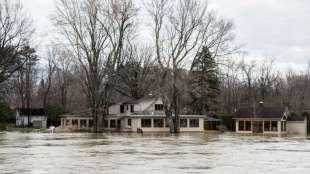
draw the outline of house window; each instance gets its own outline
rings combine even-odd
[[[131,119],[128,119],[127,121],[127,125],[130,126],[131,126]]]
[[[117,120],[117,128],[121,128],[121,120]]]
[[[70,120],[66,120],[66,126],[69,126],[70,124]]]
[[[270,124],[271,126],[270,122],[271,121],[264,121],[264,131],[270,131]]]
[[[190,123],[189,121],[190,124],[190,127],[199,127],[199,119],[190,119]]]
[[[72,126],[78,126],[78,121],[79,120],[76,119],[72,120]]]
[[[108,128],[109,127],[108,122],[109,124],[109,120],[104,120],[104,128]]]
[[[187,119],[180,119],[180,127],[185,127],[183,128],[187,127]]]
[[[153,120],[154,122],[154,127],[159,128],[164,127],[164,120],[162,119],[155,119]]]
[[[247,131],[251,131],[251,121],[245,121],[245,130]]]
[[[243,121],[239,121],[239,131],[244,131],[245,130],[244,125],[245,122]]]
[[[147,128],[153,127],[151,125],[151,119],[141,119],[141,126]]]
[[[120,113],[124,113],[124,105],[120,105]]]
[[[116,128],[116,120],[110,120],[110,128]]]
[[[86,126],[86,120],[82,119],[84,120],[80,120],[80,126],[81,128],[85,128]]]
[[[240,131],[244,131],[245,129],[245,125],[244,127],[245,121],[239,121],[239,129]]]
[[[89,126],[90,128],[93,127],[94,123],[93,120],[89,120]]]
[[[277,131],[278,129],[277,121],[272,121],[271,124],[271,131]]]
[[[130,105],[130,112],[133,113],[134,111],[134,105]]]
[[[163,104],[155,104],[155,111],[162,111],[163,109]]]

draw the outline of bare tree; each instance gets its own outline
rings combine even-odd
[[[89,104],[91,108],[94,119],[94,131],[100,131],[101,127],[100,108],[102,104],[108,102],[104,101],[109,98],[104,96],[107,94],[106,87],[111,81],[119,65],[126,39],[129,38],[129,34],[133,23],[132,19],[135,14],[135,10],[132,1],[119,1],[116,3],[111,0],[59,0],[56,8],[57,8],[54,20],[64,36],[67,40],[85,75],[84,86],[85,91],[88,97]]]
[[[37,71],[35,68],[35,66],[38,60],[36,53],[34,49],[27,46],[26,46],[22,48],[20,57],[22,55],[24,60],[25,58],[25,64],[20,68],[19,69],[14,77],[14,84],[18,98],[17,100],[21,102],[18,102],[19,107],[24,108],[30,108],[31,106],[31,99],[33,91],[34,83],[35,85]]]
[[[183,92],[178,87],[178,83],[180,83],[178,75],[181,69],[184,68],[195,59],[197,55],[203,47],[208,48],[215,57],[227,53],[228,49],[227,43],[233,39],[233,35],[231,35],[232,23],[222,19],[218,19],[212,11],[208,10],[207,5],[193,0],[179,0],[175,1],[161,0],[152,0],[147,6],[148,13],[152,22],[152,30],[155,48],[155,55],[159,68],[159,73],[161,76],[159,84],[159,87],[164,106],[165,113],[169,121],[170,129],[171,132],[179,132],[180,96]],[[175,118],[173,123],[173,113]]]
[[[24,13],[21,3],[17,1],[0,0],[0,5],[0,83],[8,79],[15,72],[22,67],[26,60],[25,57],[20,55],[23,47],[27,46],[33,32],[32,24],[32,20]]]
[[[56,65],[55,60],[57,56],[57,52],[56,48],[50,48],[52,49],[48,49],[47,57],[46,74],[46,78],[45,83],[43,78],[42,81],[43,79],[42,84],[43,82],[42,86],[44,91],[43,94],[43,100],[42,105],[43,103],[43,108],[46,108],[48,105],[48,95],[49,95],[52,83],[53,76],[55,72],[56,68]]]
[[[73,57],[73,55],[71,51],[67,50],[58,49],[56,59],[54,60],[56,65],[56,79],[59,91],[60,91],[59,94],[60,102],[64,110],[66,110],[67,106],[68,89],[70,85],[70,81],[69,79],[70,73],[71,75],[70,69],[72,65]]]
[[[115,85],[115,90],[125,96],[135,99],[139,99],[147,95],[154,89],[156,78],[153,70],[154,62],[151,58],[152,58],[152,52],[148,47],[144,47],[132,46],[127,49],[124,53],[124,60],[119,69],[117,75],[118,73],[119,81]]]
[[[265,101],[265,98],[267,94],[271,92],[271,90],[273,83],[276,79],[276,74],[273,73],[273,67],[274,59],[271,59],[265,58],[262,63],[259,67],[258,81],[257,79],[258,85],[259,93],[261,101]]]
[[[240,74],[240,63],[232,60],[228,60],[225,64],[225,66],[222,66],[221,71],[221,91],[223,107],[223,111],[228,113],[232,113],[239,105],[241,96],[242,96],[241,91],[242,86],[240,85],[241,83],[241,79],[239,78]]]
[[[242,73],[244,77],[244,81],[248,90],[247,89],[248,94],[248,98],[249,98],[248,104],[249,104],[253,101],[250,100],[255,100],[254,89],[254,84],[256,80],[256,63],[257,62],[253,61],[249,63],[245,63],[247,62],[242,61],[240,65]]]

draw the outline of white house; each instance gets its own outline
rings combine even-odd
[[[24,108],[23,109],[19,108],[20,109],[16,109],[16,126],[19,127],[27,127],[30,125],[31,127],[38,128],[46,128],[47,124],[47,114],[45,110],[41,108],[32,108],[28,109]]]
[[[163,105],[162,101],[158,98],[147,97],[137,100],[132,100],[120,102],[114,104],[109,107],[109,114],[104,117],[103,124],[103,130],[108,131],[135,132],[139,131],[148,132],[169,132],[169,125],[163,110]],[[204,115],[180,115],[180,132],[199,132],[204,131]],[[82,121],[86,119],[85,129],[91,129],[90,125],[86,122],[90,122],[93,124],[92,117],[88,116],[90,114],[83,113],[81,114],[71,114],[63,115],[61,121],[61,127],[64,129],[70,129],[81,130]]]
[[[103,123],[104,130],[112,131],[117,130],[127,132],[135,132],[141,130],[144,132],[169,132],[169,125],[164,112],[163,104],[160,98],[145,97],[139,100],[132,100],[124,102],[120,102],[113,105],[109,107],[109,115],[104,118],[104,125]],[[180,115],[180,132],[199,132],[204,131],[204,115]]]

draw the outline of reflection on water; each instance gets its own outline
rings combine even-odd
[[[236,173],[240,174],[255,173],[285,173],[289,174],[295,172],[308,174],[310,171],[310,140],[299,138],[282,138],[237,136],[230,134],[211,134],[197,133],[176,135],[162,134],[107,134],[71,133],[50,134],[36,133],[0,133],[0,173],[51,173],[55,174],[68,173],[136,173],[170,173]]]

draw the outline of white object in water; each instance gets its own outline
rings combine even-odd
[[[53,133],[54,133],[55,127],[54,126],[50,126],[49,129],[50,132]]]

